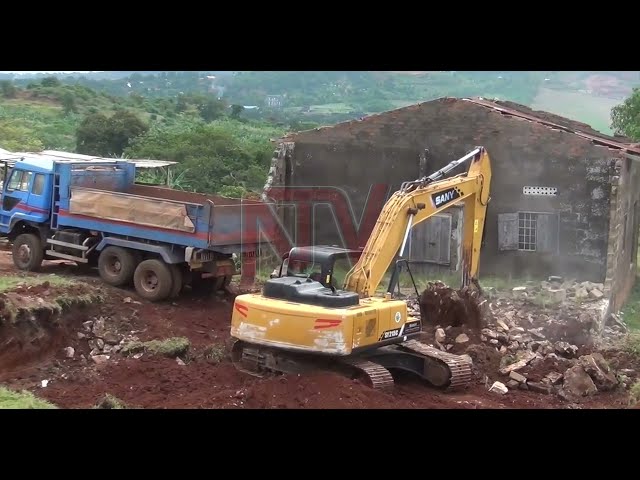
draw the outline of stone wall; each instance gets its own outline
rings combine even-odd
[[[611,199],[609,216],[610,220],[609,227],[607,259],[607,272],[605,284],[605,288],[610,294],[610,310],[614,312],[620,309],[628,297],[634,284],[637,272],[638,234],[640,222],[640,158],[627,155],[616,160],[611,177]]]
[[[284,141],[294,144],[287,186],[337,186],[348,198],[357,220],[368,207],[379,212],[384,202],[372,206],[370,197],[373,187],[385,185],[390,192],[398,188],[401,182],[418,178],[423,171],[433,172],[479,145],[485,146],[491,156],[493,169],[492,198],[488,211],[481,261],[481,274],[514,275],[560,275],[600,283],[606,278],[611,159],[619,155],[619,150],[596,145],[588,139],[535,122],[503,114],[493,109],[462,100],[447,98],[408,107],[333,126],[297,133]],[[523,251],[513,246],[500,245],[499,220],[503,214],[518,215],[518,211],[553,214],[546,219],[548,241],[543,251]],[[343,238],[330,207],[317,207],[309,222],[314,243],[341,244]],[[551,187],[557,189],[556,195],[539,196],[523,195],[523,187]],[[373,224],[364,222],[359,239],[366,238]],[[279,179],[285,179],[282,165],[273,174]],[[425,164],[420,158],[426,148],[429,152]]]

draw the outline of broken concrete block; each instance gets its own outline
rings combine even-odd
[[[441,328],[438,328],[435,333],[435,341],[439,343],[443,343],[445,341],[446,337],[445,331]]]
[[[579,287],[581,288],[577,288],[575,294],[576,299],[583,299],[588,297],[589,295],[589,293],[587,289],[583,287]]]
[[[497,381],[490,387],[489,391],[498,393],[502,395],[506,394],[508,392],[508,388],[502,383]]]
[[[555,346],[555,352],[566,357],[571,358],[575,356],[579,347],[572,345],[567,342],[560,341],[555,343],[554,348]]]
[[[614,389],[618,384],[618,380],[610,368],[603,356],[599,353],[594,353],[580,357],[579,364],[591,378],[599,391],[608,391]]]
[[[108,361],[110,357],[109,355],[94,355],[90,358],[97,364],[102,364]]]
[[[553,385],[555,385],[561,382],[563,378],[563,374],[556,372],[550,372],[544,377]]]
[[[504,330],[508,332],[509,330],[509,326],[503,320],[499,319],[496,322],[496,324]]]
[[[519,384],[520,383],[514,380],[509,380],[506,385],[509,388],[513,389],[518,388]]]
[[[594,299],[597,300],[598,300],[604,297],[604,295],[601,291],[597,289],[594,289],[589,292],[589,297]]]
[[[536,357],[536,354],[532,352],[526,352],[522,359],[512,364],[500,369],[500,373],[506,375],[513,371],[523,368],[532,360]]]
[[[564,374],[563,391],[565,396],[570,399],[578,399],[582,397],[593,395],[597,393],[597,388],[590,376],[585,371],[582,366],[577,365],[568,369]]]
[[[550,384],[539,382],[541,383],[535,382],[528,382],[527,384],[530,390],[539,393],[547,394],[551,394],[553,392],[553,388]]]
[[[509,374],[509,378],[519,383],[523,383],[527,381],[527,378],[523,375],[515,371],[511,371]]]
[[[563,278],[564,277],[556,276],[549,276],[548,281],[549,282],[561,283],[564,281]]]
[[[483,328],[481,332],[482,334],[491,339],[496,339],[498,335],[498,334],[490,329],[486,328]]]
[[[455,343],[462,344],[460,343],[465,343],[469,341],[469,337],[466,334],[462,333],[455,338]]]

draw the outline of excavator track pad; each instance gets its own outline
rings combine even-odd
[[[332,371],[354,378],[373,389],[387,391],[394,387],[394,379],[389,369],[399,368],[413,372],[435,387],[450,390],[468,385],[472,378],[472,363],[465,357],[451,354],[415,340],[409,340],[394,346],[374,350],[363,357],[358,356],[331,358],[286,352],[273,348],[260,346],[237,340],[233,343],[231,355],[234,366],[240,371],[258,377],[276,373],[293,374],[301,374],[319,370]],[[407,369],[407,358],[413,360],[412,367]]]
[[[425,344],[416,340],[409,340],[399,344],[399,348],[423,356],[425,360],[424,372],[422,376],[436,387],[444,387],[449,390],[455,389],[467,386],[473,378],[472,364],[467,357],[451,354]]]
[[[348,375],[359,380],[373,389],[388,390],[394,386],[393,377],[387,369],[380,365],[360,358],[348,357],[330,360],[325,358],[293,353],[283,352],[273,348],[259,346],[236,340],[233,344],[231,350],[232,361],[236,369],[244,373],[258,377],[276,373],[293,374],[300,374],[318,370],[333,371]]]

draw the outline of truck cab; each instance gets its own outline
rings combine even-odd
[[[4,162],[4,176],[2,187],[0,213],[0,235],[7,236],[11,239],[24,232],[30,226],[39,229],[50,220],[53,170],[53,162],[45,159],[32,159],[28,160],[18,159],[12,167],[8,161]]]

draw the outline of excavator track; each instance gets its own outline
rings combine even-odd
[[[340,361],[356,369],[357,369],[361,375],[364,374],[371,388],[378,390],[388,390],[394,388],[394,380],[392,374],[383,366],[367,360],[356,358],[346,358]]]
[[[440,369],[445,365],[448,369],[450,377],[446,390],[451,390],[467,386],[473,378],[472,365],[466,358],[445,352],[416,340],[409,340],[399,344],[399,347],[408,351],[424,356],[428,362],[436,362],[432,368],[436,368]],[[425,378],[429,381],[429,365],[426,365],[424,374]]]
[[[354,370],[364,383],[368,384],[371,388],[379,390],[387,390],[393,388],[394,384],[393,377],[387,368],[370,361],[353,357],[342,358],[337,361],[325,362],[319,358],[311,358],[301,355],[282,353],[274,349],[256,346],[239,341],[235,341],[231,348],[232,354],[232,362],[237,370],[258,377],[262,377],[268,373],[302,373],[323,368],[328,371],[335,370],[334,366],[338,366],[338,370],[345,366],[354,374]]]

